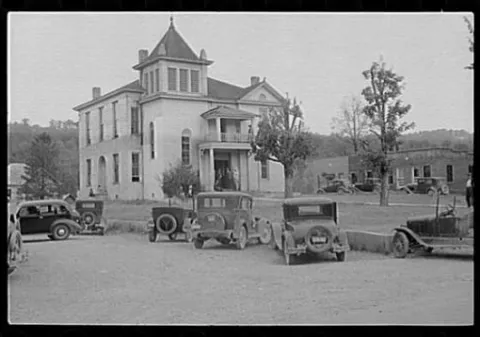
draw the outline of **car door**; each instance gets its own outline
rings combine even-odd
[[[38,223],[38,232],[41,233],[45,233],[50,232],[50,227],[51,225],[56,219],[55,209],[53,204],[46,204],[39,206],[40,214],[40,215]]]
[[[39,222],[40,212],[37,206],[31,205],[29,206],[24,206],[18,211],[17,216],[20,222],[21,230],[21,234],[33,234],[38,233],[39,229]]]

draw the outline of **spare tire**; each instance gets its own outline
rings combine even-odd
[[[308,231],[305,237],[305,241],[308,250],[314,253],[321,253],[326,251],[330,249],[332,245],[333,241],[333,235],[331,231],[327,228],[322,226],[315,226]]]
[[[163,234],[164,235],[168,235],[173,233],[176,231],[178,224],[176,218],[170,214],[166,213],[164,213],[159,216],[156,221],[156,227],[159,233]]]
[[[82,214],[81,218],[84,223],[88,226],[94,224],[95,222],[96,217],[94,213],[92,212],[86,212]]]

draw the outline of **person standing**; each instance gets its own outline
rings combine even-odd
[[[235,190],[239,190],[240,186],[239,188],[239,173],[237,169],[235,168],[234,167],[233,174],[233,178],[235,186]]]
[[[466,184],[466,198],[467,206],[469,209],[472,205],[473,207],[473,192],[472,183],[471,172],[470,174],[469,172],[468,177]]]

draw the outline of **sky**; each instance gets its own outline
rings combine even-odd
[[[8,13],[8,98],[9,121],[19,121],[27,117],[32,124],[47,125],[50,119],[63,120],[69,119],[78,120],[74,107],[91,99],[92,87],[99,86],[104,94],[138,78],[137,72],[131,68],[138,62],[138,49],[152,50],[168,29],[170,16],[173,15],[176,29],[198,56],[201,49],[205,49],[208,59],[215,61],[208,69],[210,77],[244,87],[249,85],[251,75],[263,78],[282,94],[297,98],[304,112],[305,123],[311,131],[326,134],[331,133],[331,118],[337,115],[344,100],[351,95],[361,96],[362,89],[368,85],[361,73],[382,57],[386,64],[405,79],[405,89],[401,100],[413,106],[405,121],[415,121],[415,131],[438,129],[464,129],[473,133],[473,71],[463,69],[474,60],[468,49],[468,32],[463,16],[474,19],[471,13],[407,13],[399,14],[337,13],[187,13],[183,12],[130,13]]]

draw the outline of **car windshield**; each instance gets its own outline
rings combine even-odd
[[[284,215],[285,219],[289,220],[294,219],[311,218],[322,217],[322,218],[329,217],[333,217],[333,209],[332,205],[300,205],[296,206],[284,206]]]
[[[205,197],[198,200],[198,208],[200,209],[217,208],[221,208],[232,209],[238,207],[238,198],[236,197]]]

